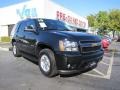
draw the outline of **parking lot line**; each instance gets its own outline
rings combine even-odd
[[[110,65],[102,61],[100,63],[105,65],[108,66]]]
[[[85,75],[94,77],[101,78],[106,78],[104,76],[92,74],[86,73],[83,74]]]
[[[115,50],[112,52],[112,55],[109,66],[107,73],[107,75],[105,77],[109,79],[110,79],[112,71],[112,67],[114,58]]]
[[[92,70],[99,74],[103,76],[104,76],[104,74],[96,69],[94,69]]]
[[[94,77],[102,78],[106,79],[110,79],[112,71],[112,67],[114,59],[115,50],[113,50],[112,55],[110,59],[110,64],[107,64],[102,61],[101,63],[105,65],[109,66],[107,72],[107,74],[106,75],[96,69],[93,69],[93,71],[97,72],[99,75],[92,74],[86,73],[83,74],[86,75]]]

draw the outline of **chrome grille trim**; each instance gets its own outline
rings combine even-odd
[[[99,51],[101,49],[101,42],[100,41],[89,41],[89,44],[87,40],[86,41],[84,41],[84,43],[81,43],[81,41],[79,41],[79,45],[80,45],[80,51],[81,53],[90,53],[90,52],[96,52]],[[87,42],[86,41],[87,41]],[[86,43],[85,42],[86,42]],[[91,43],[90,43],[91,42]]]

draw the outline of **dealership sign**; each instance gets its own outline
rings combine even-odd
[[[16,12],[18,16],[22,19],[26,18],[30,18],[37,17],[37,13],[36,8],[28,8],[27,5],[24,5],[22,9],[16,9]]]
[[[77,17],[76,19],[76,16],[71,15],[70,12],[68,15],[67,12],[65,13],[62,12],[57,10],[58,11],[54,11],[56,12],[56,16],[54,13],[55,16],[53,17],[59,20],[61,20],[68,23],[68,24],[83,28],[85,28],[87,24],[86,23],[85,21]],[[37,15],[37,11],[36,8],[28,6],[30,7],[27,6],[29,5],[24,5],[21,9],[16,9],[16,11],[17,15],[21,18],[19,19],[32,18],[38,18],[36,17],[42,18]],[[50,15],[46,18],[51,17],[52,17],[52,14],[50,14],[51,13],[53,12],[49,12],[48,10],[49,14],[46,14],[48,15],[44,14],[45,15],[47,15],[45,16]]]
[[[61,20],[73,25],[78,26],[82,28],[85,28],[86,27],[86,23],[77,18],[74,17],[66,14],[62,12],[58,11],[57,10],[56,15],[57,19]]]

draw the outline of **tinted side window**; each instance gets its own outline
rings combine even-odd
[[[35,29],[36,29],[36,25],[34,20],[29,20],[28,19],[27,24],[26,26],[28,26],[26,27],[31,26]]]
[[[26,21],[22,21],[17,31],[18,32],[24,32],[24,30],[27,24]]]
[[[13,37],[16,32],[18,29],[20,25],[20,23],[16,23],[18,24],[15,24],[11,32],[10,36]]]

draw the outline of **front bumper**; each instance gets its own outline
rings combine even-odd
[[[64,74],[70,74],[79,72],[83,71],[87,71],[92,69],[96,67],[97,67],[98,62],[101,60],[102,60],[104,52],[102,51],[104,50],[101,50],[94,53],[93,51],[93,53],[81,54],[78,52],[57,52],[55,56],[56,60],[57,70],[58,68],[59,73]]]

